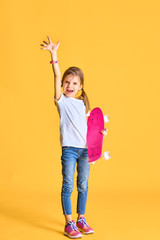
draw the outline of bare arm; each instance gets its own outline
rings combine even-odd
[[[54,76],[54,88],[55,92],[54,93],[54,97],[57,99],[55,100],[59,100],[59,97],[60,99],[62,93],[61,88],[61,75],[58,63],[56,63],[52,64],[52,65]],[[52,54],[51,52],[51,57],[53,61],[56,61],[57,59],[57,52],[53,52]]]
[[[58,63],[56,63],[52,64],[52,65],[54,76],[54,97],[57,99],[55,100],[59,100],[59,97],[60,99],[62,93],[61,88],[61,74]],[[51,39],[47,35],[49,42],[48,44],[46,41],[42,41],[46,44],[45,45],[43,44],[40,45],[45,47],[40,49],[43,49],[41,50],[45,49],[49,51],[50,51],[51,55],[52,62],[53,61],[59,60],[57,58],[57,50],[59,46],[60,42],[59,41],[56,45],[52,43]]]

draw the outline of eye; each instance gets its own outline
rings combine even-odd
[[[74,83],[75,86],[77,83]]]

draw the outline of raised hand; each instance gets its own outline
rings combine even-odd
[[[49,35],[48,37],[47,35],[49,42],[48,44],[46,41],[42,41],[46,44],[45,45],[43,44],[39,44],[44,47],[40,49],[44,50],[47,50],[51,52],[51,53],[56,52],[59,46],[60,42],[59,40],[57,43],[58,44],[53,44],[50,38],[49,39]]]

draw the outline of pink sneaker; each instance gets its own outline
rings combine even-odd
[[[81,217],[77,222],[76,224],[78,228],[82,233],[87,234],[94,233],[93,229],[87,224],[84,217]]]
[[[64,234],[64,235],[68,236],[70,238],[81,238],[82,236],[82,235],[75,224],[74,220],[71,221],[71,219],[65,227]]]

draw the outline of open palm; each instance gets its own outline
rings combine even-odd
[[[40,49],[44,50],[47,50],[51,52],[51,53],[56,52],[59,46],[60,42],[59,40],[57,43],[58,44],[53,44],[50,38],[49,39],[49,35],[48,37],[47,35],[49,42],[48,44],[46,41],[42,41],[46,44],[45,45],[43,44],[39,44],[44,47]]]

